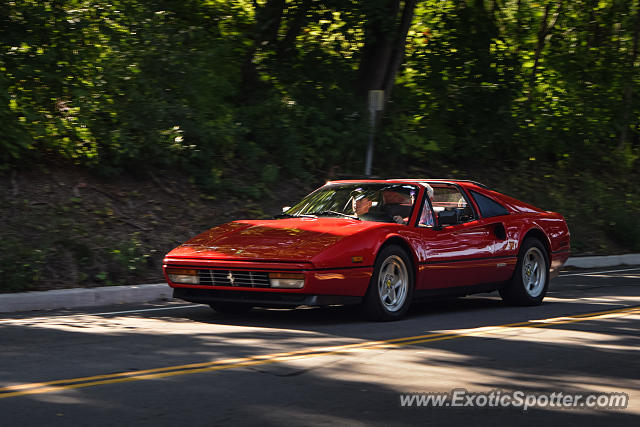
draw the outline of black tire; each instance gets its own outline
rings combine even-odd
[[[518,259],[514,273],[511,280],[499,292],[503,300],[508,304],[522,306],[531,306],[541,304],[546,294],[549,283],[549,256],[545,247],[537,238],[527,238],[523,243],[519,252]]]
[[[383,248],[378,255],[375,262],[373,275],[362,306],[367,317],[373,320],[384,321],[398,320],[406,315],[412,300],[414,288],[414,272],[411,260],[405,250],[396,245],[390,245]]]
[[[209,304],[212,309],[222,314],[242,314],[247,312],[251,310],[254,306],[247,304],[243,303],[225,302],[218,302]]]

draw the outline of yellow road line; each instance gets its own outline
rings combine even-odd
[[[474,328],[416,336],[364,342],[351,344],[300,350],[295,351],[230,359],[125,372],[36,383],[21,384],[0,388],[0,398],[14,397],[24,395],[45,393],[100,385],[142,380],[163,378],[178,375],[206,372],[273,363],[320,356],[336,355],[354,351],[402,347],[409,345],[495,333],[514,327],[527,328],[538,328],[556,325],[631,314],[640,313],[640,307],[629,307],[625,308],[582,314],[527,321],[486,327]]]

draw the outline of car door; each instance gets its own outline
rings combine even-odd
[[[434,227],[417,225],[420,265],[417,285],[417,289],[432,289],[474,285],[493,281],[497,265],[494,257],[495,245],[497,240],[495,220],[480,218],[464,192],[457,186],[450,184],[434,184],[434,198],[430,203],[425,198],[422,209],[433,209],[432,214],[437,218],[438,213],[444,210],[458,210],[463,213],[460,217],[460,222],[452,225],[438,226],[437,221]]]
[[[496,238],[494,232],[494,227],[487,225],[485,220],[474,220],[462,224],[447,226],[440,229],[424,229],[422,239],[425,243],[425,250],[426,259],[423,270],[422,283],[419,283],[419,288],[428,289],[461,286],[467,286],[490,282],[495,274],[496,263],[493,257]]]
[[[493,257],[496,267],[494,273],[491,277],[491,281],[496,282],[509,280],[515,268],[517,261],[517,257],[515,253],[515,249],[517,245],[517,238],[513,234],[507,232],[510,214],[507,208],[498,201],[488,195],[480,193],[470,189],[468,192],[478,211],[488,227],[493,229],[496,238]]]

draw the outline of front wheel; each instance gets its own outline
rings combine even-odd
[[[389,321],[402,318],[408,310],[412,300],[414,284],[414,274],[409,257],[401,247],[394,245],[388,245],[379,253],[375,263],[373,275],[363,304],[366,315],[375,320]]]
[[[515,271],[511,281],[502,289],[499,292],[504,301],[510,304],[523,306],[540,305],[547,291],[549,282],[549,265],[547,252],[544,246],[538,239],[533,238],[529,238],[524,241],[520,251]]]

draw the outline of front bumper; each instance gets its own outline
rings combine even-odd
[[[310,263],[267,262],[198,259],[178,259],[166,257],[163,264],[164,275],[169,285],[175,289],[188,289],[196,291],[212,291],[201,295],[232,295],[234,299],[241,298],[240,294],[254,295],[255,301],[284,301],[295,296],[300,299],[317,296],[321,302],[331,296],[364,297],[373,273],[373,266],[357,266],[339,267],[328,269],[317,269]],[[287,289],[262,286],[266,283],[243,283],[223,280],[215,283],[184,284],[172,282],[168,276],[166,271],[168,267],[212,270],[221,271],[224,278],[230,271],[234,276],[242,271],[247,272],[266,274],[271,272],[294,273],[302,273],[305,277],[304,287]],[[317,303],[312,297],[310,305],[342,304],[342,302]],[[291,295],[280,298],[274,294]],[[262,293],[272,295],[262,297]],[[308,305],[304,302],[297,305]]]
[[[231,290],[188,288],[174,288],[173,297],[196,303],[210,304],[217,302],[234,302],[269,307],[286,307],[309,306],[338,305],[351,305],[361,303],[363,298],[356,296],[334,295],[314,295],[299,293],[271,292],[261,292],[241,290]]]

